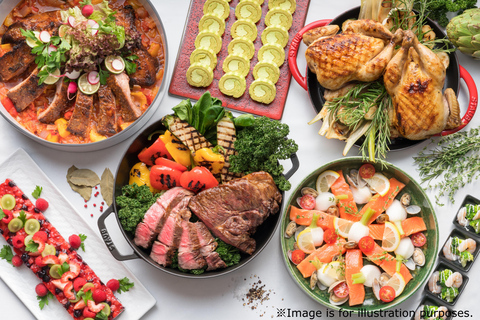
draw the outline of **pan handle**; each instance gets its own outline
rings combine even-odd
[[[473,79],[470,74],[466,70],[466,69],[459,65],[460,74],[460,78],[464,80],[467,86],[470,99],[469,100],[469,104],[466,112],[462,119],[462,124],[456,128],[449,130],[445,130],[441,132],[441,136],[444,136],[452,134],[464,128],[472,119],[476,111],[478,103],[478,93],[476,85]]]
[[[329,19],[322,19],[324,20],[319,20],[311,23],[302,28],[295,36],[292,41],[288,53],[288,63],[290,71],[292,75],[299,85],[303,87],[306,90],[308,90],[307,85],[306,77],[302,76],[298,68],[297,59],[298,51],[300,44],[302,41],[302,37],[304,33],[314,28],[324,26],[328,24],[333,20]]]
[[[105,220],[113,211],[113,204],[107,208],[107,209],[99,218],[97,222],[102,238],[111,253],[117,260],[122,261],[134,259],[138,258],[138,255],[135,253],[128,255],[123,255],[118,251],[109,235],[108,231],[105,224]]]
[[[299,167],[299,160],[296,154],[297,153],[295,153],[290,156],[290,160],[292,161],[292,168],[287,172],[284,175],[287,180],[289,180],[298,169]]]

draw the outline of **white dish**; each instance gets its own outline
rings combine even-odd
[[[139,319],[156,304],[156,300],[129,269],[122,263],[114,259],[100,237],[83,219],[61,192],[36,164],[30,156],[22,149],[18,149],[0,165],[0,183],[4,182],[6,178],[12,179],[23,192],[32,200],[31,194],[37,185],[43,187],[42,195],[49,203],[49,207],[45,212],[45,216],[66,240],[72,234],[84,233],[88,237],[85,242],[85,252],[79,249],[79,253],[104,283],[113,278],[119,279],[127,277],[136,284],[127,292],[120,294],[115,294],[124,306],[125,310],[119,318],[127,320]],[[41,281],[24,265],[16,269],[4,260],[0,260],[0,277],[10,288],[38,320],[63,319],[73,319],[56,299],[50,299],[49,304],[40,311],[34,287]],[[0,235],[0,248],[8,242]]]

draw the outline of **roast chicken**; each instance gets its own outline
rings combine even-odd
[[[444,130],[458,127],[461,123],[459,105],[454,92],[451,88],[446,89],[445,94],[441,94],[444,85],[446,71],[441,59],[428,48],[420,43],[412,31],[408,30],[405,33],[401,48],[387,65],[384,76],[384,83],[387,91],[392,98],[393,104],[393,112],[391,112],[391,124],[402,137],[412,140],[421,140],[427,138]]]
[[[403,31],[399,29],[394,35],[380,23],[372,20],[362,20],[348,21],[344,24],[342,33],[336,34],[339,29],[331,26],[320,27],[309,32],[304,35],[304,42],[309,46],[305,53],[308,66],[311,71],[315,73],[320,84],[326,89],[335,90],[343,87],[346,83],[356,80],[364,82],[371,82],[381,77],[387,65],[394,53],[395,45],[401,42]]]

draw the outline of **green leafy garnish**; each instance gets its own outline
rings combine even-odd
[[[138,59],[138,56],[136,55],[131,55],[124,58],[125,65],[125,69],[128,75],[133,74],[136,70],[137,65],[135,64],[137,63],[133,62],[134,60]]]
[[[218,245],[215,251],[219,254],[220,258],[226,263],[227,267],[238,264],[240,261],[241,257],[240,253],[238,249],[232,246],[217,238],[215,240],[218,244]]]
[[[118,290],[117,289],[117,293],[120,293],[129,291],[130,288],[134,287],[134,283],[130,281],[127,277],[123,277],[125,278],[119,279],[120,286]]]
[[[88,304],[88,300],[92,300],[93,302],[93,295],[92,290],[90,290],[86,292],[83,291],[83,289],[77,293],[77,297],[82,298],[85,304]]]
[[[82,7],[86,5],[92,5],[92,4],[91,0],[82,0],[84,1],[80,1],[79,3]]]
[[[42,192],[43,188],[39,186],[36,186],[35,190],[32,192],[32,196],[36,199],[38,199],[40,196]]]
[[[95,320],[108,320],[108,316],[103,312],[101,311],[97,313],[95,317]]]
[[[18,217],[23,223],[24,226],[27,219],[26,213],[22,210],[21,210]]]
[[[5,260],[9,263],[12,264],[12,259],[14,255],[12,250],[10,246],[6,245],[4,245],[0,251],[0,258]]]
[[[69,263],[65,262],[60,266],[61,267],[57,269],[57,273],[61,276],[66,272],[68,272],[70,269]]]
[[[6,215],[0,207],[0,220],[4,218],[5,216],[6,218]]]
[[[104,70],[103,69],[99,67],[99,73],[98,71],[100,82],[102,85],[106,85],[107,83],[107,79],[110,74],[108,71]]]
[[[84,242],[87,238],[88,237],[84,234],[79,234],[80,240],[81,238],[81,242],[80,246],[81,248],[85,253],[85,249]]]
[[[31,241],[26,245],[25,249],[26,251],[31,252],[33,253],[38,252],[39,244],[32,241]]]
[[[54,298],[53,294],[49,291],[46,293],[48,294],[43,297],[37,296],[37,300],[39,300],[39,306],[42,311],[45,306],[46,304],[47,306],[50,298]]]

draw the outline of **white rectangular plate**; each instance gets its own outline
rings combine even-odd
[[[19,149],[0,165],[0,184],[8,178],[13,180],[17,185],[31,200],[35,200],[30,196],[36,185],[43,187],[42,197],[50,203],[44,214],[46,217],[67,241],[69,236],[73,234],[84,234],[88,237],[85,243],[85,253],[80,249],[79,253],[104,283],[113,278],[118,279],[127,277],[136,284],[128,292],[116,295],[126,309],[118,319],[139,319],[156,304],[156,300],[125,265],[113,258],[100,237],[84,220],[58,189],[23,149]],[[17,269],[4,260],[0,260],[0,277],[18,297],[37,319],[45,320],[56,319],[72,319],[61,304],[55,299],[51,300],[49,304],[42,310],[40,310],[35,292],[35,287],[40,281],[33,272],[23,265]],[[8,242],[0,235],[0,248]]]

